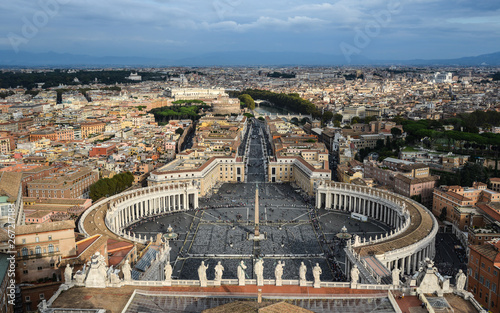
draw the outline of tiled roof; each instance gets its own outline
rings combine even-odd
[[[390,240],[375,244],[359,247],[354,250],[362,256],[385,254],[384,253],[402,248],[422,240],[429,234],[433,226],[433,221],[430,213],[423,208],[415,205],[412,202],[406,201],[406,208],[410,215],[411,223],[406,231]]]
[[[70,229],[75,229],[75,222],[72,220],[66,220],[68,221],[63,221],[44,223],[40,224],[24,225],[20,225],[16,227],[16,235],[20,235],[27,234],[47,232],[54,231]]]
[[[14,172],[2,172],[0,175],[0,196],[7,196],[9,202],[15,202],[17,198],[19,192],[19,188],[21,184],[22,173]]]

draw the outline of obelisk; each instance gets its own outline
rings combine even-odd
[[[254,238],[256,239],[260,237],[259,232],[259,198],[258,194],[259,190],[258,183],[256,184],[255,203],[255,223],[255,227]]]

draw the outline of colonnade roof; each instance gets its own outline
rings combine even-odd
[[[420,205],[417,205],[412,201],[405,197],[388,193],[382,190],[377,190],[364,186],[357,186],[341,183],[329,181],[325,181],[320,187],[320,192],[328,192],[328,189],[333,187],[342,188],[349,188],[346,190],[351,190],[354,192],[363,192],[367,193],[367,199],[369,191],[376,196],[380,193],[384,193],[389,195],[389,201],[404,201],[406,209],[410,216],[411,222],[408,228],[401,233],[385,241],[354,248],[354,251],[362,257],[374,255],[382,255],[388,252],[401,249],[425,239],[431,232],[433,228],[435,219],[430,212]]]
[[[380,255],[395,250],[401,249],[422,240],[429,235],[433,227],[433,218],[428,211],[426,211],[423,207],[415,205],[412,201],[402,200],[406,202],[406,208],[410,216],[411,223],[405,231],[398,235],[388,240],[383,242],[360,247],[354,248],[354,250],[362,256],[375,255]],[[398,199],[405,199],[401,197]]]

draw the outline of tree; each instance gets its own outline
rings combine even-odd
[[[443,207],[439,216],[439,218],[441,221],[445,221],[447,216],[447,208],[445,207]]]
[[[343,118],[344,117],[340,114],[337,113],[333,115],[333,120],[335,121],[342,122]]]
[[[184,132],[184,129],[180,127],[176,129],[175,132],[175,133],[181,135],[181,137]]]
[[[340,127],[341,125],[340,121],[334,120],[333,123],[334,127]]]
[[[89,195],[92,200],[96,201],[103,197],[107,197],[122,192],[133,184],[134,178],[133,174],[129,172],[126,172],[115,175],[112,179],[108,178],[99,179],[97,182],[90,186],[90,191]]]
[[[402,131],[398,128],[397,127],[393,127],[392,129],[391,127],[391,134],[392,134],[394,138],[398,138],[402,135]]]
[[[333,117],[333,113],[330,111],[325,111],[322,117],[323,124],[324,123],[326,123],[330,121]]]
[[[255,103],[253,98],[248,94],[243,94],[239,96],[238,99],[245,104],[248,109],[253,110],[255,109]]]
[[[351,124],[355,124],[359,123],[360,119],[360,117],[356,116],[351,119]]]

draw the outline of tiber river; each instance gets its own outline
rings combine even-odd
[[[294,112],[290,111],[276,107],[266,106],[261,104],[260,106],[255,106],[257,107],[253,110],[257,113],[264,114],[272,113],[270,114],[277,114],[275,113],[282,114],[289,114],[287,113],[293,114],[297,114]]]

